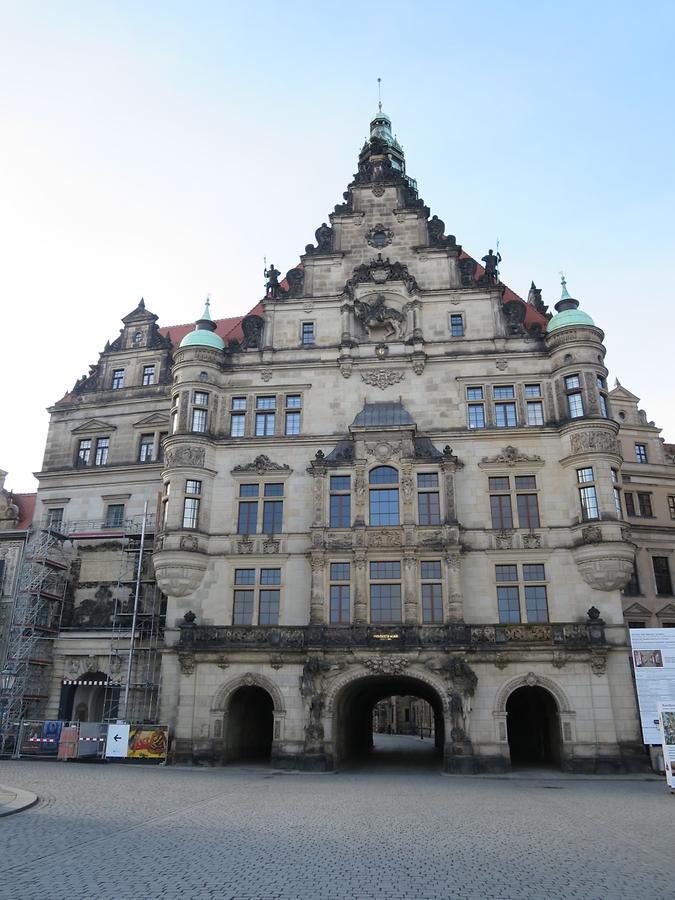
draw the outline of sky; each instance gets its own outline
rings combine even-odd
[[[7,486],[20,493],[36,489],[48,424],[48,409],[88,368],[142,296],[163,325],[194,321],[210,293],[214,317],[247,313],[264,292],[263,259],[285,272],[293,266],[346,188],[377,105],[377,78],[382,77],[383,106],[406,153],[407,173],[417,179],[421,196],[470,254],[479,258],[500,239],[502,280],[523,297],[534,279],[550,308],[559,299],[561,270],[571,292],[605,332],[609,373],[634,393],[668,441],[675,441],[671,357],[675,319],[674,263],[675,255],[675,88],[671,61],[674,2],[519,2],[332,3],[265,2],[11,2],[0,0],[0,380],[3,412],[0,436],[0,467],[8,471]]]

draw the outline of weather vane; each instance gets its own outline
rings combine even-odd
[[[379,77],[377,78],[378,86],[378,107],[380,113],[382,111],[381,90],[381,78]]]

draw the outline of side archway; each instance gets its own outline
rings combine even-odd
[[[271,680],[258,674],[246,673],[226,683],[215,695],[211,708],[212,730],[215,740],[220,742],[223,761],[269,761],[275,754],[275,747],[282,738],[282,725],[286,710],[280,690]]]

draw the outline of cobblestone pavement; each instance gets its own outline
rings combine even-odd
[[[409,769],[394,764],[335,774],[282,774],[263,767],[177,768],[23,761],[0,763],[0,782],[36,792],[41,799],[34,808],[0,820],[3,871],[0,900],[80,900],[155,900],[159,898],[219,898],[223,900],[385,900],[567,898],[670,898],[675,894],[672,867],[675,802],[663,782],[648,779],[551,777],[531,774],[526,779],[444,776],[427,768]]]

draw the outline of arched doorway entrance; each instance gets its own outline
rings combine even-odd
[[[274,705],[272,697],[264,688],[254,685],[246,685],[236,689],[231,696],[227,707],[225,741],[225,762],[248,761],[264,762],[269,761],[271,756],[274,725]]]
[[[336,768],[366,763],[409,767],[416,766],[441,766],[445,741],[444,714],[442,701],[436,690],[424,681],[411,676],[375,675],[363,677],[349,683],[341,689],[334,702],[333,731],[334,764]],[[431,708],[434,722],[433,735],[421,740],[419,735],[394,735],[395,740],[389,741],[382,734],[373,735],[374,711],[378,704],[390,697],[416,698],[427,702]]]
[[[106,686],[109,680],[107,675],[100,671],[89,671],[80,676],[75,683],[62,685],[59,712],[59,719],[66,721],[95,722],[102,722],[104,718],[104,705]]]
[[[561,739],[559,713],[555,699],[549,691],[539,686],[523,686],[513,691],[508,698],[506,705],[507,721],[507,734],[512,766],[552,765],[559,766],[561,762]]]

